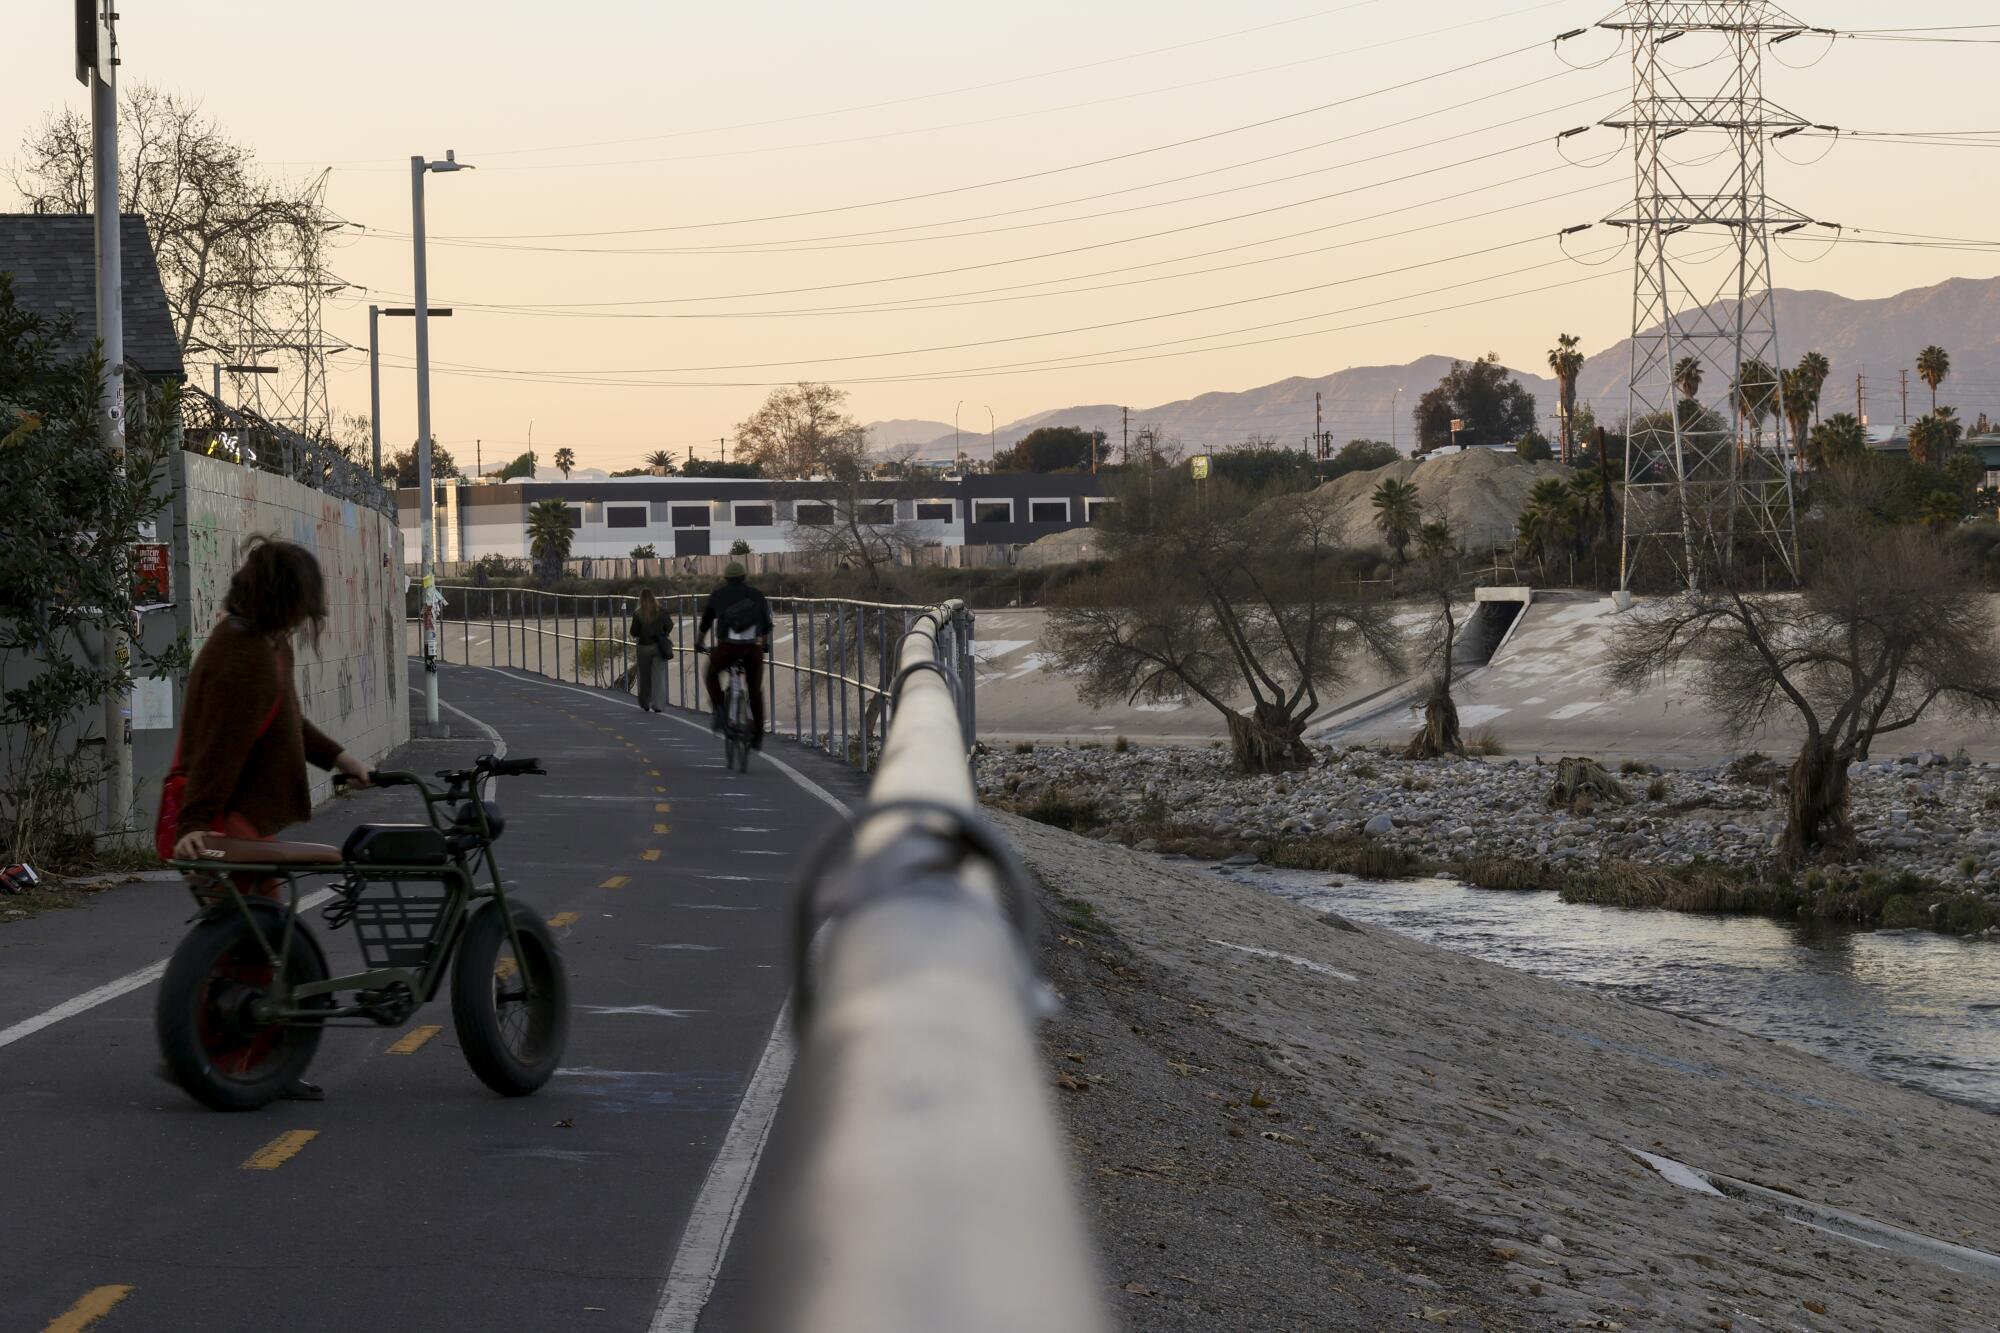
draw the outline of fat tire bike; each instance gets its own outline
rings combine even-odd
[[[359,825],[339,849],[319,844],[214,838],[199,859],[168,862],[183,875],[199,907],[191,928],[169,959],[154,1006],[156,1037],[173,1080],[199,1102],[218,1111],[262,1108],[305,1073],[328,1026],[401,1026],[450,979],[453,1023],[468,1064],[484,1085],[505,1096],[529,1095],[550,1080],[563,1055],[569,1024],[569,984],[555,941],[538,913],[507,895],[492,849],[506,823],[498,803],[485,798],[485,785],[496,777],[547,773],[535,759],[505,760],[486,755],[468,769],[441,771],[441,788],[407,772],[375,772],[372,786],[413,786],[425,803],[426,823]],[[299,882],[316,876],[340,879],[321,915],[328,929],[353,928],[367,970],[333,978],[321,946],[299,911]],[[282,901],[264,897],[254,888],[277,880],[284,884]]]

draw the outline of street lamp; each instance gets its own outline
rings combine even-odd
[[[389,308],[384,309],[371,304],[368,308],[369,322],[369,354],[371,409],[370,415],[373,451],[373,472],[378,481],[382,477],[378,325],[378,317],[385,315],[393,317],[414,317],[414,307]],[[434,308],[428,310],[429,317],[450,317],[453,312],[451,308]]]
[[[218,363],[213,367],[212,396],[217,405],[221,406],[221,375],[226,371],[236,375],[245,374],[271,375],[279,373],[279,367],[250,364],[226,364]],[[238,408],[241,406],[239,393]]]
[[[1392,411],[1391,415],[1392,435],[1392,449],[1397,447],[1398,422],[1399,418],[1399,401],[1400,393],[1404,391],[1404,386],[1397,386],[1392,395]]]
[[[981,404],[989,413],[989,469],[997,469],[997,449],[995,423],[993,411],[990,406]]]
[[[425,723],[434,735],[439,721],[437,674],[438,642],[436,603],[441,600],[435,588],[431,435],[428,352],[428,315],[424,193],[426,172],[455,172],[469,167],[456,161],[454,152],[448,149],[444,161],[427,161],[420,155],[411,156],[411,170],[414,270],[414,305],[418,415],[417,465],[419,491],[421,606],[425,679]]]

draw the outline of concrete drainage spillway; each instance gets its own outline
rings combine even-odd
[[[1526,587],[1493,587],[1475,589],[1475,607],[1454,654],[1454,664],[1460,671],[1487,665],[1513,632],[1533,599],[1533,590]]]

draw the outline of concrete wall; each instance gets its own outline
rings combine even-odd
[[[183,624],[197,653],[220,614],[223,600],[246,541],[255,534],[292,541],[314,551],[326,578],[330,616],[318,650],[303,642],[298,649],[298,686],[305,713],[314,723],[362,759],[377,759],[408,738],[408,666],[402,644],[402,570],[398,561],[399,537],[393,516],[324,494],[276,475],[184,452],[176,455],[175,593]],[[327,779],[315,771],[315,796],[327,793]],[[153,775],[147,801],[157,793],[158,774]],[[178,723],[180,684],[176,684],[175,719]]]

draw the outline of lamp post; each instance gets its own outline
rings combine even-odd
[[[1399,398],[1404,386],[1397,386],[1392,395],[1392,411],[1391,415],[1392,435],[1392,449],[1397,448],[1397,442],[1399,415]]]
[[[378,316],[415,317],[415,307],[381,308],[369,305],[369,350],[373,471],[378,481],[382,476]],[[453,313],[452,308],[431,307],[428,311],[429,318],[450,317]]]
[[[411,156],[411,170],[414,270],[414,305],[418,415],[417,457],[419,496],[421,607],[425,680],[425,723],[434,735],[439,721],[436,601],[434,555],[432,470],[428,359],[428,318],[424,191],[427,172],[454,172],[468,167],[455,161],[455,153],[449,149],[443,161],[427,161],[420,155]]]
[[[212,396],[218,406],[222,405],[221,394],[221,376],[225,371],[235,375],[249,374],[272,375],[279,373],[279,367],[253,364],[228,364],[218,363],[213,367]],[[239,390],[237,408],[241,408],[241,394]]]
[[[954,463],[962,454],[962,447],[960,443],[959,416],[963,406],[963,399],[956,404],[954,411]]]

